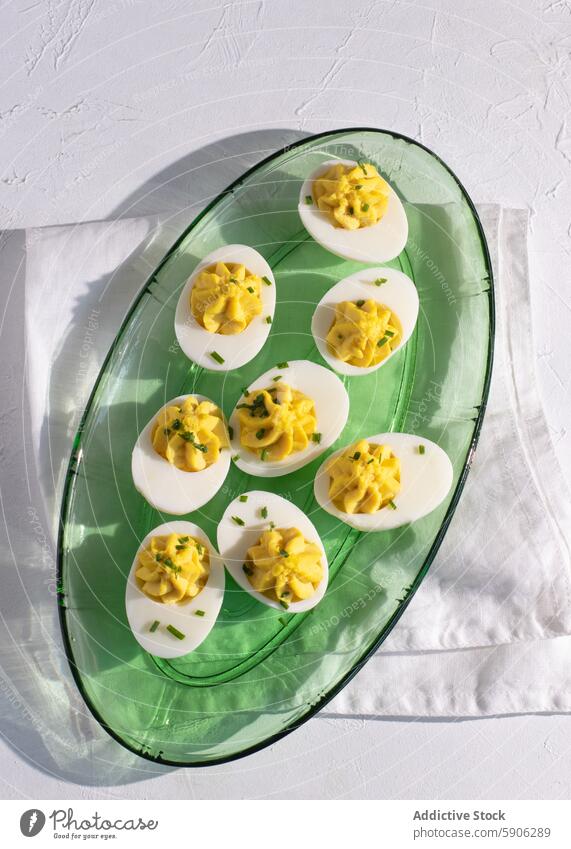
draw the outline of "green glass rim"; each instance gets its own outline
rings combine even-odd
[[[440,157],[424,144],[401,133],[374,127],[350,126],[310,135],[286,145],[253,165],[215,197],[192,221],[167,251],[161,261],[147,278],[128,310],[104,359],[86,404],[75,436],[65,479],[59,519],[56,559],[56,578],[58,613],[64,648],[73,678],[87,707],[100,726],[121,746],[139,757],[160,765],[192,768],[221,765],[253,754],[277,742],[312,718],[337,696],[374,654],[390,633],[407,607],[427,573],[443,541],[462,494],[481,432],[489,394],[494,356],[495,336],[495,303],[493,270],[489,250],[480,217],[474,203],[459,178]],[[77,456],[84,427],[101,380],[125,329],[144,295],[160,270],[168,261],[181,244],[213,207],[242,184],[251,174],[279,157],[308,143],[321,139],[331,139],[349,132],[377,133],[400,140],[424,150],[446,170],[458,187],[471,212],[476,225],[487,272],[489,287],[485,293],[488,299],[490,329],[482,396],[462,471],[442,523],[421,567],[412,583],[406,596],[376,638],[368,645],[349,671],[300,718],[256,744],[229,755],[202,761],[183,762],[149,754],[132,746],[118,735],[105,721],[86,693],[74,656],[65,616],[63,584],[63,541],[72,483],[81,461]]]

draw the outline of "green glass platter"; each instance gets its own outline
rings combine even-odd
[[[305,139],[265,159],[224,191],[196,218],[151,275],[126,318],[99,375],[74,444],[63,500],[58,553],[60,615],[65,646],[73,675],[93,715],[116,740],[135,753],[161,763],[192,767],[223,762],[267,746],[315,714],[346,684],[384,640],[420,584],[438,549],[460,497],[480,430],[489,386],[493,348],[494,313],[492,272],[485,239],[475,208],[457,178],[439,158],[414,140],[378,129],[358,128],[328,132]],[[324,600],[305,614],[282,613],[258,603],[227,576],[221,615],[206,640],[194,652],[176,660],[162,661],[142,651],[128,627],[125,610],[125,584],[138,544],[151,528],[171,518],[154,511],[135,490],[131,478],[131,451],[141,429],[166,400],[194,391],[215,400],[228,416],[244,386],[280,361],[303,358],[322,363],[309,329],[315,305],[333,284],[364,266],[330,255],[306,234],[296,210],[302,180],[324,160],[338,158],[373,162],[402,198],[410,225],[406,249],[390,264],[412,277],[421,298],[418,325],[409,343],[382,368],[364,377],[344,379],[351,403],[349,422],[331,452],[360,436],[394,430],[417,434],[438,443],[451,456],[455,481],[447,499],[437,510],[412,525],[377,534],[360,534],[321,510],[313,498],[313,478],[323,457],[293,474],[271,479],[248,477],[233,465],[221,491],[200,510],[186,517],[201,526],[215,544],[217,524],[229,500],[250,489],[265,489],[290,499],[313,520],[326,548],[331,576]],[[228,242],[251,245],[265,257],[276,276],[277,308],[270,338],[255,359],[236,372],[212,373],[194,364],[181,353],[174,334],[174,313],[181,288],[200,258]]]

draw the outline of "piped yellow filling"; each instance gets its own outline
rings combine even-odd
[[[273,386],[262,390],[253,390],[246,395],[243,402],[237,406],[240,429],[240,443],[265,461],[279,461],[294,453],[305,449],[316,430],[317,424],[315,408],[313,400],[301,392],[280,381]]]
[[[334,505],[341,511],[349,514],[360,513],[373,513],[389,505],[400,490],[401,486],[401,471],[399,458],[395,456],[389,446],[370,443],[363,439],[350,446],[339,456],[329,461],[327,468],[330,477],[329,496]]]
[[[313,197],[319,209],[327,214],[330,220],[335,226],[350,230],[355,230],[373,225],[380,221],[386,211],[390,197],[388,184],[378,173],[376,167],[369,163],[359,163],[354,166],[339,164],[333,165],[313,182]]]
[[[261,290],[262,280],[253,274],[242,264],[218,262],[206,268],[198,274],[191,291],[191,310],[196,321],[209,332],[225,335],[234,335],[243,332],[248,326],[253,318],[262,312]]]
[[[192,536],[171,534],[153,536],[139,555],[135,576],[139,587],[143,593],[153,600],[167,604],[183,603],[197,596],[203,588],[209,575],[209,552],[205,545]]]
[[[327,343],[330,351],[339,359],[351,365],[366,368],[376,365],[387,357],[399,345],[402,338],[402,327],[395,313],[383,305],[371,299],[354,302],[347,300],[336,305],[335,317],[327,336]]]
[[[216,405],[209,401],[200,401],[190,395],[180,406],[171,405],[162,409],[158,415],[152,434],[152,443],[155,451],[170,463],[183,471],[192,472],[201,471],[216,462],[219,458],[221,449],[229,446],[228,437],[222,412]]]
[[[323,576],[322,553],[318,545],[307,541],[297,528],[276,528],[262,533],[257,544],[248,549],[244,570],[252,587],[269,598],[281,602],[285,608],[294,602],[310,598],[315,592]]]

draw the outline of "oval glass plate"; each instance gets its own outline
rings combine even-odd
[[[441,542],[460,495],[478,435],[488,391],[493,345],[493,288],[489,256],[475,208],[453,173],[433,154],[411,139],[375,129],[348,129],[313,136],[266,159],[225,191],[196,219],[163,260],[132,307],[104,365],[77,436],[66,482],[58,550],[61,624],[71,668],[87,704],[102,726],[125,747],[147,758],[176,765],[203,765],[229,760],[267,745],[308,719],[339,691],[383,641],[421,582]],[[228,578],[221,616],[205,642],[188,656],[168,662],[154,658],[139,647],[127,624],[124,601],[126,579],[139,541],[155,526],[169,519],[153,510],[136,491],[131,480],[131,450],[142,427],[167,399],[193,392],[211,397],[229,414],[245,384],[283,360],[305,358],[322,363],[309,330],[314,306],[334,283],[363,266],[337,258],[320,247],[305,233],[296,210],[301,183],[321,162],[335,157],[374,162],[403,199],[409,222],[409,240],[403,253],[392,264],[414,279],[421,299],[418,325],[410,342],[379,371],[345,382],[352,402],[349,422],[332,451],[360,435],[395,430],[430,438],[447,451],[454,465],[454,485],[446,501],[433,513],[412,525],[379,534],[360,534],[318,508],[313,497],[313,476],[323,458],[288,476],[270,479],[250,478],[233,466],[223,488],[205,507],[188,516],[216,542],[216,526],[229,500],[245,490],[263,488],[291,499],[312,519],[326,547],[330,568],[329,588],[321,604],[305,614],[286,614],[260,604]],[[204,255],[227,242],[254,246],[268,261],[277,279],[277,306],[271,337],[255,359],[236,372],[210,373],[188,361],[177,346],[173,324],[177,298],[189,274]]]

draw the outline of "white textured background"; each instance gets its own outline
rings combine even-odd
[[[421,3],[390,0],[335,2],[331,0],[248,0],[223,4],[214,0],[14,0],[0,5],[0,228],[10,229],[164,211],[162,185],[169,180],[180,186],[180,207],[189,206],[189,216],[245,166],[304,133],[357,124],[393,129],[421,141],[444,158],[476,200],[531,209],[531,271],[535,337],[530,343],[553,440],[567,477],[571,482],[571,437],[569,433],[571,138],[571,4],[566,0],[431,0]],[[456,722],[338,720],[320,716],[272,748],[234,764],[195,771],[162,769],[117,752],[117,769],[111,755],[105,770],[89,761],[63,776],[11,739],[8,710],[23,710],[12,700],[0,715],[0,775],[3,797],[59,798],[100,797],[188,797],[568,798],[571,793],[571,717],[522,717]],[[18,373],[2,374],[3,416],[9,413]],[[205,188],[200,166],[220,158],[219,183]],[[2,329],[3,361],[7,358],[6,326]],[[4,274],[2,289],[6,296],[11,280]],[[16,458],[2,457],[9,472]]]

